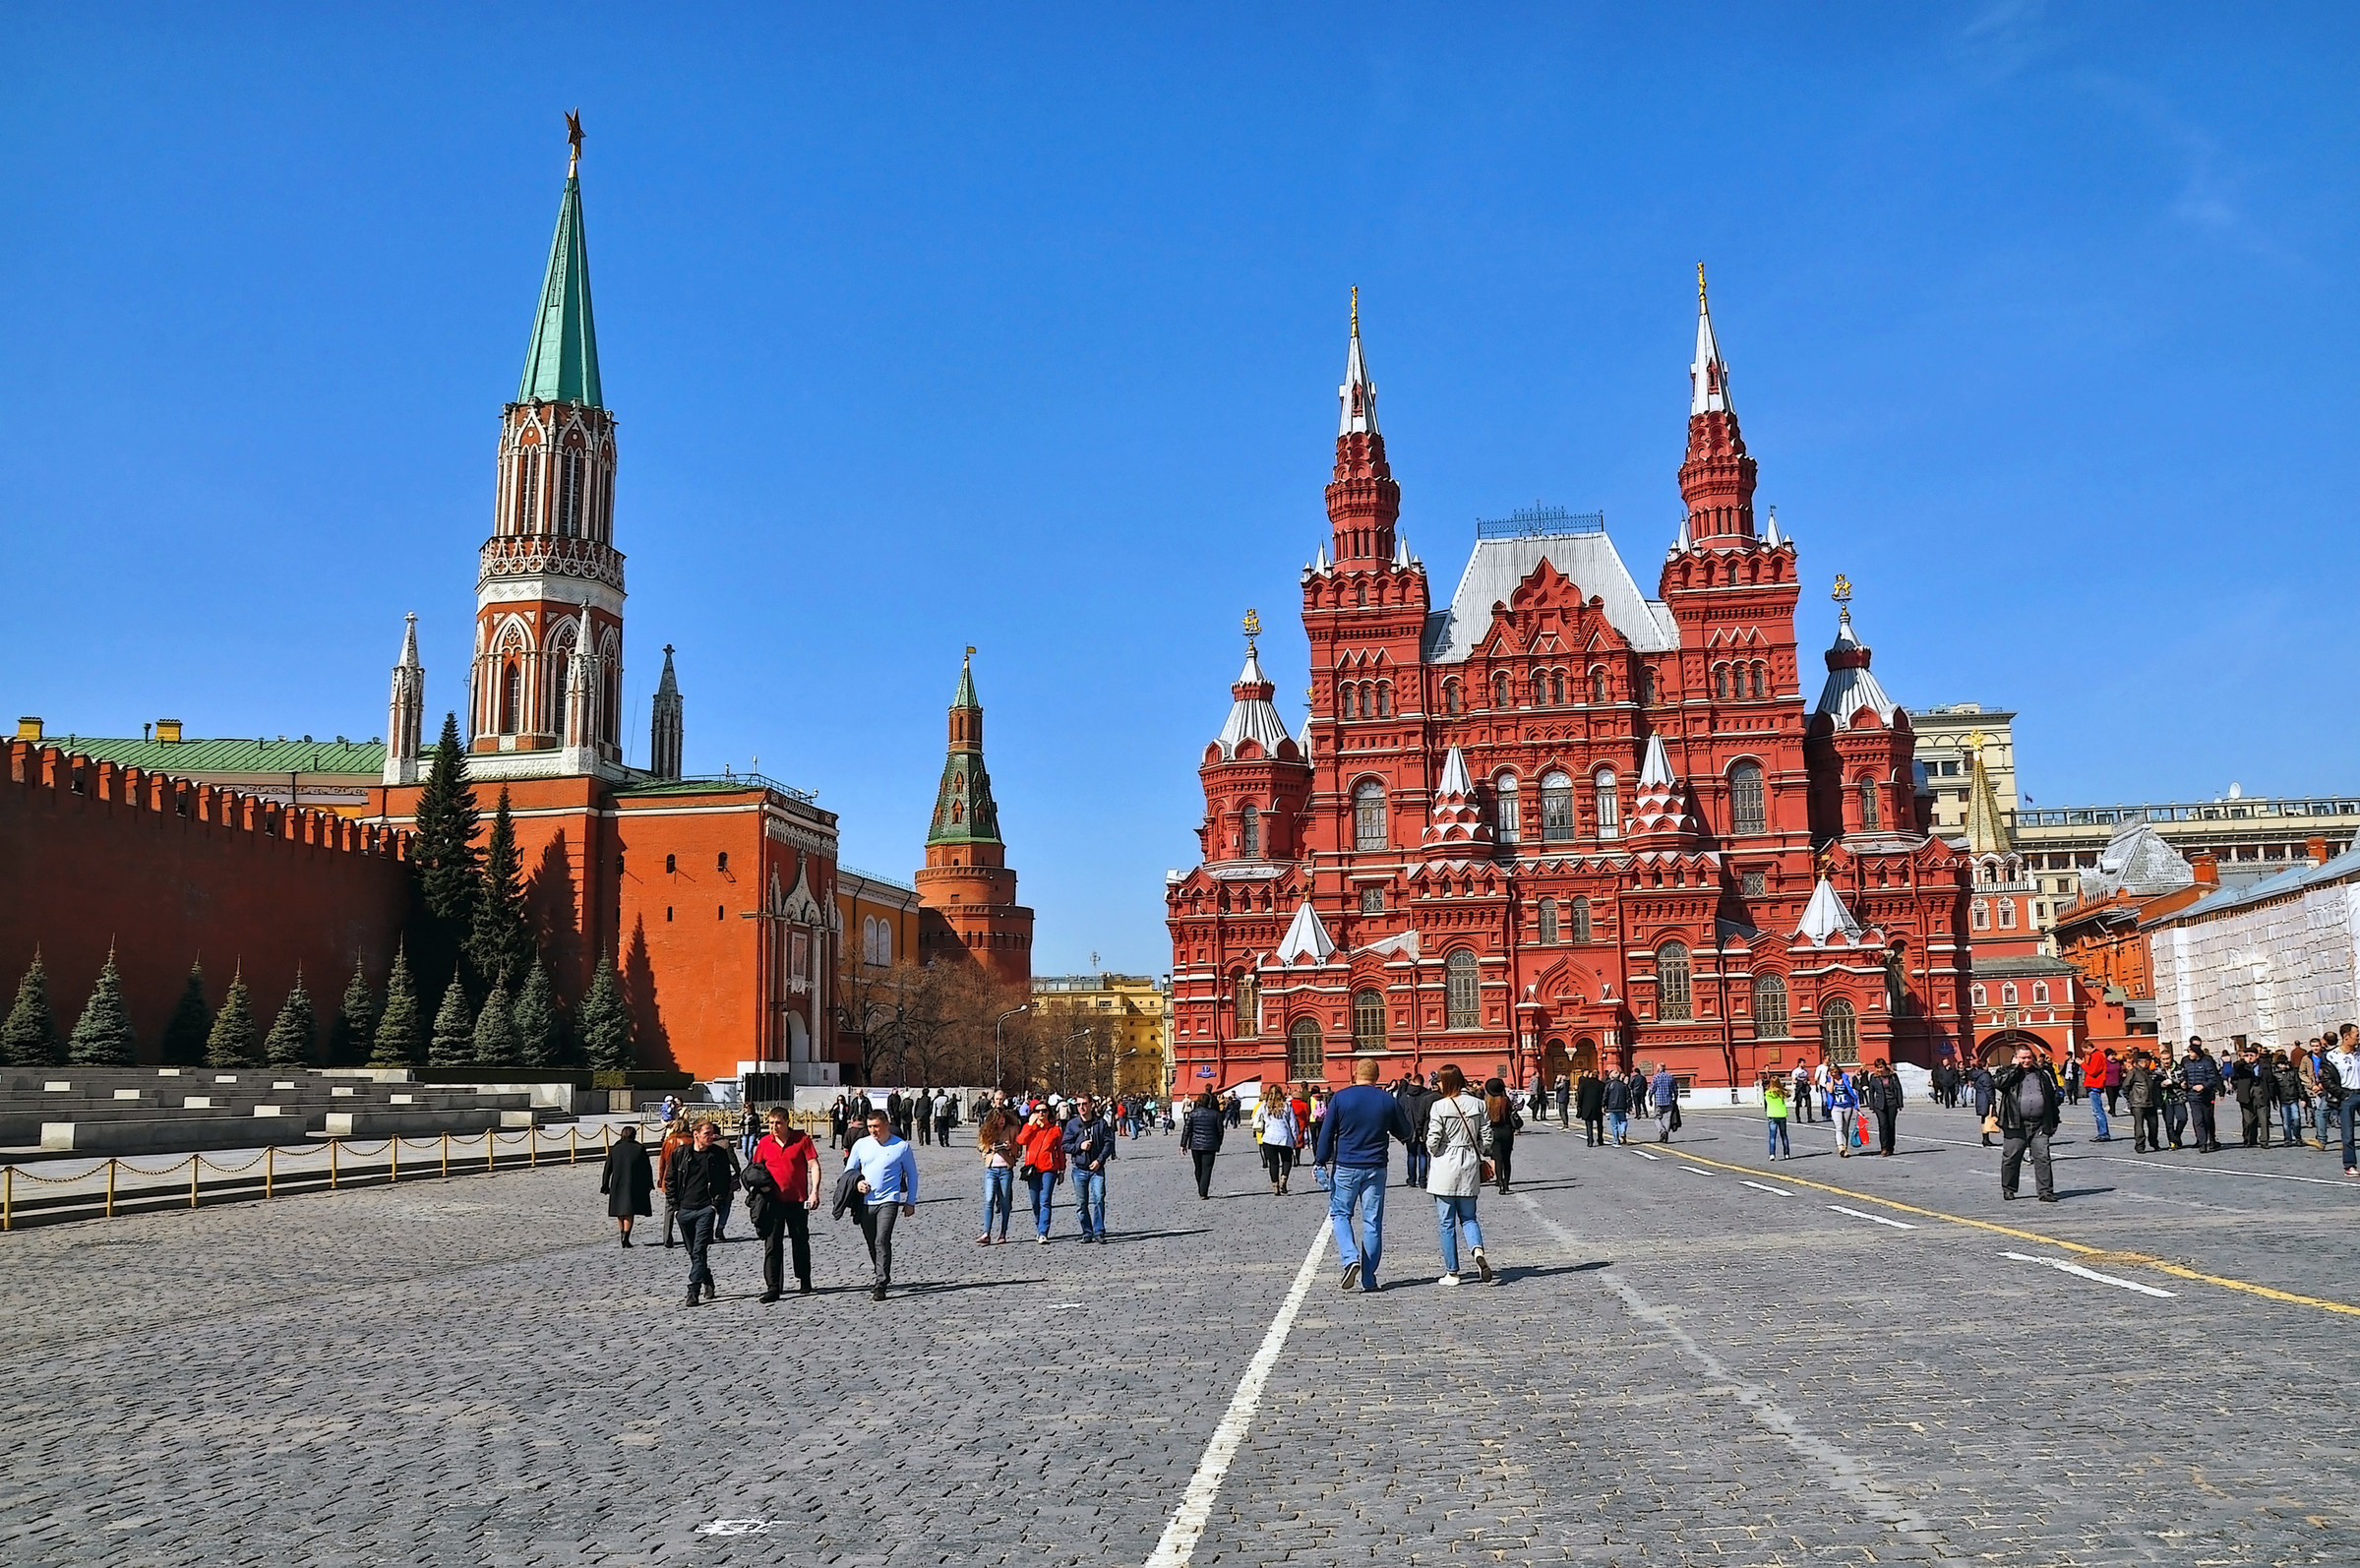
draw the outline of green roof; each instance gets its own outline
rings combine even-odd
[[[44,744],[144,770],[181,776],[257,773],[301,773],[366,776],[374,783],[382,777],[387,750],[381,741],[232,739],[191,739],[173,743],[137,739],[51,735]]]
[[[1001,844],[990,780],[980,753],[959,751],[949,754],[938,792],[938,802],[926,842],[930,845],[961,843]]]
[[[955,709],[980,709],[981,705],[971,674],[971,661],[962,663],[962,670],[951,706]]]
[[[565,186],[538,315],[531,334],[517,400],[521,402],[555,401],[603,406],[577,177],[570,175]]]

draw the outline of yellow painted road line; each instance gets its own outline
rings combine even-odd
[[[2090,1245],[1969,1217],[1959,1216],[1853,1189],[1846,1188],[1782,1172],[1779,1179],[1791,1185],[1809,1187],[1901,1211],[2087,1255],[2104,1255],[2108,1261],[2141,1265],[2180,1278],[2290,1304],[2301,1305],[2360,1318],[2360,1306],[2303,1295],[2233,1278],[2209,1274],[2159,1258]],[[1753,1169],[1690,1153],[1680,1158],[1749,1176]]]

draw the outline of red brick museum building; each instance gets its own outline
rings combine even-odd
[[[1328,506],[1334,541],[1301,575],[1313,701],[1301,733],[1288,732],[1251,643],[1226,725],[1203,753],[1202,864],[1168,880],[1179,1082],[1183,1092],[1268,1078],[1345,1082],[1356,1057],[1383,1053],[1386,1078],[1445,1061],[1521,1082],[1591,1063],[1663,1062],[1699,1087],[1739,1085],[1799,1058],[1932,1060],[1964,1044],[1966,861],[1927,829],[1914,783],[1910,719],[1883,691],[1845,608],[1818,677],[1797,651],[1797,547],[1755,519],[1756,461],[1746,451],[1701,285],[1687,451],[1677,475],[1687,516],[1663,560],[1655,597],[1644,596],[1598,518],[1536,512],[1483,526],[1455,591],[1437,606],[1423,566],[1395,535],[1402,495],[1390,472],[1355,313]]]

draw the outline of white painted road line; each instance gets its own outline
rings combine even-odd
[[[1244,1373],[1192,1477],[1182,1498],[1146,1564],[1146,1568],[1186,1568],[1209,1520],[1209,1513],[1228,1469],[1246,1435],[1266,1383],[1279,1358],[1294,1322],[1316,1276],[1330,1234],[1329,1224],[1323,1219],[1291,1290]]]
[[[2176,1299],[2176,1293],[2095,1271],[2065,1259],[2040,1257],[2008,1251],[2000,1255],[2012,1260],[2041,1264],[2088,1280],[2133,1291],[2152,1297]]]
[[[1784,1197],[1789,1197],[1793,1195],[1791,1191],[1768,1185],[1748,1179],[1741,1179],[1741,1185]]]
[[[1900,1230],[1916,1230],[1916,1226],[1885,1217],[1838,1205],[1831,1204],[1826,1207],[1836,1212]]]
[[[1634,1150],[1641,1158],[1653,1161],[1660,1160],[1661,1157],[1643,1150]]]
[[[1715,1173],[1691,1166],[1681,1165],[1679,1169],[1701,1176],[1711,1177]]]

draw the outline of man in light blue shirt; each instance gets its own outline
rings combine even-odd
[[[869,1117],[869,1135],[857,1140],[849,1154],[849,1163],[860,1170],[857,1189],[866,1200],[861,1222],[874,1269],[873,1300],[883,1301],[890,1282],[893,1233],[898,1217],[915,1214],[918,1192],[918,1171],[910,1143],[894,1134],[887,1112],[877,1110]]]

